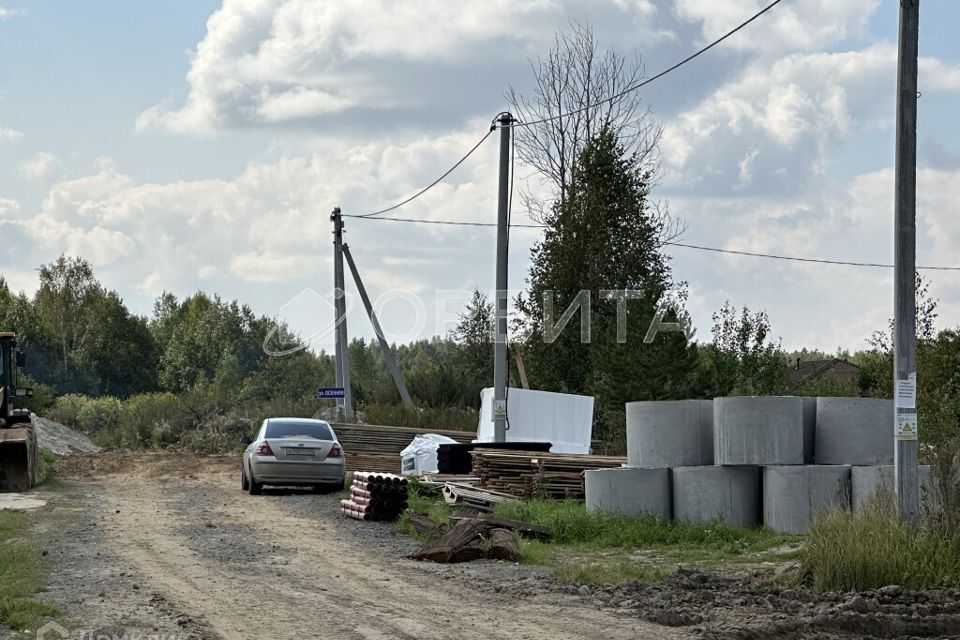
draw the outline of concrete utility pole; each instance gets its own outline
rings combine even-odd
[[[337,401],[338,410],[342,411],[344,419],[352,419],[353,415],[351,394],[345,298],[343,260],[343,224],[340,207],[335,207],[330,215],[334,225],[334,285],[336,334],[335,351],[336,386],[344,388],[344,398]]]
[[[894,371],[895,423],[895,472],[897,499],[901,519],[915,525],[919,514],[918,457],[916,393],[916,313],[915,296],[916,280],[916,172],[917,82],[919,24],[919,0],[900,0],[897,113],[896,126],[895,229],[895,342]]]
[[[507,319],[509,224],[510,154],[511,126],[514,120],[510,112],[503,112],[496,121],[500,126],[500,154],[496,272],[495,329],[494,370],[494,396],[492,410],[494,426],[494,442],[506,442],[507,417],[506,392],[508,380],[507,339]]]
[[[385,362],[392,376],[398,391],[406,408],[413,411],[415,407],[406,387],[403,375],[395,360],[392,349],[387,341],[362,281],[348,245],[344,244],[342,249],[365,308],[378,339]]]

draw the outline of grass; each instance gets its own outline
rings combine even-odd
[[[955,527],[928,520],[913,528],[906,525],[898,518],[892,497],[880,494],[858,514],[839,511],[832,512],[815,522],[809,535],[809,542],[800,555],[801,567],[806,578],[817,591],[867,590],[893,584],[913,589],[960,588],[960,533]]]
[[[732,556],[768,551],[798,540],[797,536],[779,535],[765,529],[739,529],[728,526],[717,520],[702,524],[675,522],[652,516],[634,517],[615,514],[588,513],[583,502],[570,500],[562,501],[540,499],[503,503],[497,506],[496,513],[503,517],[528,521],[549,527],[553,531],[552,542],[562,544],[572,544],[594,549],[625,548],[670,548],[682,553],[710,551],[713,555]]]
[[[440,523],[447,523],[453,513],[453,509],[436,494],[427,489],[414,478],[409,478],[408,493],[408,507],[410,512],[423,514]],[[416,536],[415,530],[410,526],[405,516],[398,523],[397,528],[399,532],[407,535]]]
[[[655,582],[670,574],[678,563],[714,566],[719,564],[782,561],[796,556],[800,537],[776,534],[766,529],[743,530],[727,526],[718,520],[704,524],[670,522],[656,517],[634,517],[612,514],[589,514],[583,502],[571,500],[532,499],[498,504],[495,512],[498,516],[540,524],[552,530],[550,541],[520,539],[521,563],[551,567],[558,580],[577,583],[612,584],[633,581]],[[426,493],[415,483],[411,483],[410,508],[413,512],[423,513],[440,522],[446,522],[452,513],[451,507],[438,498]],[[404,520],[397,527],[402,532],[413,536],[413,530]]]
[[[31,532],[30,516],[21,512],[0,511],[0,623],[14,629],[36,629],[50,618],[59,615],[56,608],[34,597],[44,589],[48,564]]]

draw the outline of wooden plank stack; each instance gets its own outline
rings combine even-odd
[[[529,453],[477,448],[472,453],[474,474],[479,477],[481,487],[517,496],[530,497],[540,496],[554,498],[569,498],[580,499],[584,498],[583,475],[584,470],[620,467],[626,463],[626,458],[620,457],[569,454]]]
[[[475,433],[471,432],[401,427],[395,427],[341,423],[333,423],[332,426],[345,453],[346,470],[350,472],[360,469],[385,473],[399,473],[401,469],[400,453],[419,433],[436,433],[450,437],[458,441],[467,443],[475,438]]]
[[[550,442],[502,442],[500,443],[473,443],[441,444],[438,448],[438,469],[440,473],[457,474],[469,474],[472,470],[472,464],[471,453],[473,449],[479,448],[539,452],[549,452],[552,446]]]
[[[340,501],[341,510],[343,514],[355,519],[369,521],[395,521],[408,505],[408,480],[398,475],[356,471],[353,475],[353,481],[350,487],[351,498]]]

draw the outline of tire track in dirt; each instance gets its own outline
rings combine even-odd
[[[166,456],[140,457],[128,471],[118,464],[103,480],[106,536],[115,552],[134,567],[151,588],[192,616],[204,620],[211,636],[229,639],[327,637],[359,640],[441,638],[468,640],[501,637],[532,640],[593,637],[651,639],[689,638],[685,632],[598,610],[573,597],[552,603],[533,602],[472,588],[466,579],[444,580],[413,562],[359,549],[339,537],[324,519],[295,514],[268,495],[255,499],[238,491],[235,462],[177,467]],[[235,562],[222,554],[232,549],[243,556]]]

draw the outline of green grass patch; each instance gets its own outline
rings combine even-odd
[[[913,589],[960,588],[960,530],[929,520],[912,529],[899,519],[892,498],[880,495],[857,514],[840,511],[830,512],[815,522],[809,535],[807,547],[800,553],[801,568],[815,590],[826,591],[866,590],[894,584]]]
[[[798,540],[798,537],[776,534],[766,529],[739,529],[731,527],[718,520],[702,524],[672,522],[654,516],[636,517],[613,514],[587,512],[584,503],[571,500],[562,501],[541,499],[501,503],[496,507],[496,514],[503,517],[527,521],[549,527],[553,531],[552,542],[562,544],[576,544],[595,549],[622,548],[646,548],[669,547],[688,552],[711,551],[720,555],[731,556],[767,551]]]
[[[36,541],[31,534],[29,516],[23,513],[2,511],[0,515],[0,623],[14,629],[34,630],[50,618],[59,615],[56,608],[34,597],[44,589],[48,565]]]
[[[416,513],[423,514],[440,523],[448,523],[453,513],[453,509],[434,491],[425,487],[414,478],[409,478],[408,491],[408,513]],[[415,536],[416,532],[409,524],[407,517],[403,517],[398,521],[397,528],[399,532],[408,535]]]
[[[703,524],[670,522],[656,517],[633,517],[614,514],[589,514],[583,502],[571,500],[532,499],[498,504],[495,511],[497,516],[536,523],[550,528],[553,534],[549,542],[520,538],[521,563],[550,567],[558,580],[577,583],[608,584],[632,581],[655,582],[670,574],[679,563],[712,566],[723,564],[744,564],[782,561],[796,557],[802,537],[776,534],[766,529],[743,530],[727,526],[719,520]],[[410,511],[425,514],[439,522],[447,522],[454,509],[413,481],[410,486]],[[400,532],[414,536],[413,528],[404,519],[397,525]]]

